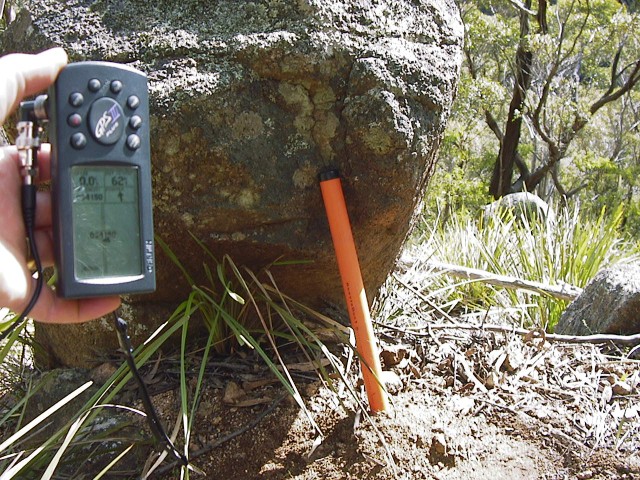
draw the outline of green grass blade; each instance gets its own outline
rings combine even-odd
[[[105,475],[134,447],[134,444],[131,444],[123,451],[117,456],[102,470],[95,476],[93,480],[99,480]]]

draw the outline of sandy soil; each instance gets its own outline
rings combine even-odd
[[[207,478],[280,479],[581,479],[640,479],[640,426],[638,394],[638,362],[592,345],[561,345],[538,341],[526,342],[522,338],[505,333],[467,332],[443,329],[437,332],[407,335],[396,330],[385,331],[384,369],[393,372],[388,380],[392,410],[370,417],[347,390],[336,392],[305,374],[297,377],[308,410],[317,428],[268,373],[246,358],[229,369],[218,363],[203,399],[192,445],[192,462],[207,473]],[[156,397],[169,422],[177,400],[171,391]],[[151,478],[179,478],[179,473],[166,463]],[[356,398],[366,404],[366,396],[361,387]]]

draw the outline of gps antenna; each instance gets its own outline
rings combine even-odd
[[[388,404],[385,390],[381,382],[381,366],[372,325],[369,308],[347,210],[338,170],[331,170],[320,174],[319,180],[336,256],[351,324],[355,332],[356,346],[361,362],[361,369],[370,407],[373,413],[388,410]]]

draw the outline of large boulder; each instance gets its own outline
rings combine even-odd
[[[32,50],[55,44],[66,47],[72,60],[97,59],[127,63],[146,72],[150,79],[152,154],[156,233],[167,243],[197,281],[205,281],[202,251],[188,234],[202,240],[217,258],[227,253],[235,262],[256,270],[277,260],[296,261],[271,268],[281,290],[310,306],[343,305],[342,291],[317,179],[318,173],[329,167],[340,169],[366,287],[371,300],[391,270],[413,221],[435,163],[436,153],[454,95],[461,62],[462,24],[454,0],[389,0],[376,2],[345,0],[274,0],[201,2],[196,0],[143,2],[132,0],[81,1],[31,0],[3,37],[3,50]],[[159,251],[157,255],[158,291],[145,302],[174,304],[186,298],[190,288],[170,260]],[[66,339],[74,330],[94,327],[68,327],[62,336]],[[54,353],[64,364],[66,351]],[[52,343],[58,332],[45,333]],[[74,351],[76,359],[88,352]]]
[[[555,329],[555,333],[571,335],[587,335],[601,333],[627,335],[640,333],[640,264],[621,264],[601,271],[590,281],[580,296],[567,307]]]

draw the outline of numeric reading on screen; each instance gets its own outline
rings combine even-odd
[[[138,166],[73,166],[71,170],[72,190],[72,223],[75,259],[74,265],[76,280],[86,280],[119,277],[135,277],[143,274],[140,232]]]

